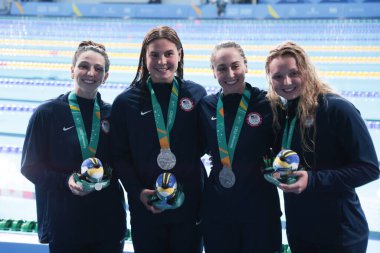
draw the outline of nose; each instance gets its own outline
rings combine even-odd
[[[230,67],[228,70],[228,73],[227,73],[229,77],[234,77],[235,71],[234,73],[234,69],[233,71]]]
[[[284,84],[286,85],[290,85],[292,83],[291,78],[287,75],[286,75],[284,80]]]
[[[91,76],[95,76],[96,72],[95,68],[94,67],[90,67],[89,71],[88,71],[87,75]]]
[[[160,64],[165,64],[166,63],[166,59],[165,55],[163,55],[159,57],[158,62]]]

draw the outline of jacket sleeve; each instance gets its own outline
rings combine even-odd
[[[49,147],[49,132],[47,128],[48,126],[48,115],[41,110],[37,110],[32,116],[28,125],[22,152],[21,167],[21,173],[37,187],[42,190],[48,190],[61,189],[68,186],[67,185],[68,174],[57,172],[54,167],[56,166],[50,160],[49,154],[51,150]]]
[[[379,173],[378,160],[372,140],[365,123],[357,109],[350,103],[346,101],[337,106],[331,105],[326,111],[328,114],[326,119],[330,122],[330,126],[335,135],[338,142],[338,146],[342,151],[344,158],[347,162],[343,162],[338,168],[317,168],[317,170],[308,172],[308,190],[315,191],[323,191],[325,192],[350,190],[368,183],[379,178]],[[341,103],[342,99],[338,99],[337,103]]]
[[[139,199],[140,194],[143,189],[139,180],[132,161],[131,154],[131,144],[128,135],[128,125],[126,112],[128,106],[126,102],[122,100],[117,98],[113,104],[111,114],[111,135],[112,165],[115,171],[118,178],[119,178],[128,194],[128,197],[131,198]]]

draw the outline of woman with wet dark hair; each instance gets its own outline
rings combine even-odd
[[[184,53],[182,44],[175,30],[166,26],[161,26],[152,29],[147,33],[143,41],[136,76],[130,87],[115,99],[112,110],[112,141],[114,166],[119,177],[128,194],[128,199],[131,216],[132,239],[135,252],[140,253],[163,252],[168,253],[193,253],[202,251],[201,237],[199,229],[199,208],[205,170],[200,158],[202,153],[199,133],[197,113],[199,100],[206,94],[204,87],[191,81],[183,80],[183,65]],[[161,191],[165,193],[171,192],[170,198],[156,198]],[[163,178],[172,184],[169,188],[164,182]]]

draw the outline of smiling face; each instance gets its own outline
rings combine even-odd
[[[225,95],[234,93],[238,93],[242,94],[244,90],[245,86],[245,73],[247,73],[247,65],[245,62],[245,60],[237,48],[231,47],[217,49],[213,55],[212,60],[212,67],[214,76],[218,81],[222,88]]]
[[[147,68],[149,72],[151,78],[154,83],[171,83],[173,80],[178,67],[178,65],[181,59],[182,49],[178,50],[175,44],[170,41],[166,39],[158,39],[153,41],[147,46],[146,55],[146,60]]]
[[[270,62],[269,67],[269,76],[271,84],[275,92],[280,96],[288,100],[292,100],[299,97],[301,95],[303,87],[303,83],[301,74],[297,66],[295,58],[291,56],[283,56],[275,58]]]
[[[92,99],[96,97],[98,87],[108,78],[108,73],[105,72],[105,60],[104,56],[97,52],[90,50],[81,53],[78,57],[74,66],[71,67],[71,76],[74,82],[74,90],[77,96]]]

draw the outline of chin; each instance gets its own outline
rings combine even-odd
[[[151,76],[153,82],[158,83],[167,83],[171,82],[174,77],[170,75],[157,75],[154,77],[155,76]]]

